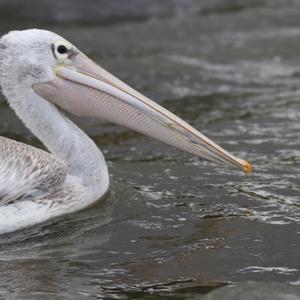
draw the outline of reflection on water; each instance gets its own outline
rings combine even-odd
[[[14,11],[17,2],[2,1],[2,31],[31,26],[46,27],[56,31],[69,39],[90,56],[117,75],[185,119],[229,150],[253,163],[255,173],[250,178],[234,170],[211,164],[122,128],[94,120],[75,120],[96,142],[103,151],[109,163],[112,185],[109,194],[92,208],[22,231],[0,237],[0,296],[27,299],[85,299],[106,297],[116,299],[197,299],[211,290],[227,284],[250,281],[284,282],[299,286],[300,209],[299,182],[300,166],[299,51],[300,25],[297,13],[298,3],[286,0],[287,5],[270,1],[249,1],[248,5],[233,1],[188,1],[189,5],[183,6],[181,1],[169,0],[162,3],[152,0],[142,9],[138,1],[131,0],[126,8],[115,0],[106,5],[99,1],[103,8],[101,13],[95,9],[96,2],[81,9],[81,2],[61,1],[60,11],[46,17],[47,25],[43,22],[44,7],[34,12],[30,7],[34,0],[22,4],[13,23],[4,18],[9,10]],[[0,134],[38,146],[42,146],[25,128],[4,103],[0,103]],[[46,9],[57,10],[48,0]],[[284,294],[290,287],[279,285]],[[264,290],[269,287],[262,284],[255,286]],[[300,294],[294,287],[291,293]],[[245,292],[252,290],[245,284]]]

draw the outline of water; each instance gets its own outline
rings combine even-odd
[[[104,199],[89,209],[53,220],[45,224],[0,237],[0,295],[6,299],[151,299],[203,299],[208,292],[209,299],[235,299],[232,290],[245,296],[255,290],[265,295],[263,299],[274,299],[275,295],[292,295],[296,299],[300,299],[300,198],[299,194],[300,160],[299,122],[300,76],[300,25],[297,1],[195,1],[184,2],[167,0],[162,4],[154,0],[144,3],[132,0],[125,5],[120,1],[78,2],[64,1],[57,7],[49,1],[33,10],[32,5],[38,5],[34,0],[26,2],[1,1],[1,33],[17,28],[41,27],[56,31],[74,43],[87,54],[116,75],[174,112],[236,155],[252,162],[255,173],[250,177],[228,168],[211,164],[128,130],[95,120],[74,119],[96,142],[103,151],[108,162],[112,181],[110,192]],[[28,131],[3,102],[0,107],[0,134],[27,143],[43,147]],[[228,284],[235,284],[231,289],[210,291]],[[258,282],[249,288],[248,281]]]

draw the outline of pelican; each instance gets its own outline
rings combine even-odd
[[[120,125],[139,132],[190,153],[215,162],[229,165],[251,173],[251,165],[246,161],[238,158],[226,151],[181,119],[124,83],[95,63],[64,38],[52,32],[38,29],[30,29],[21,31],[12,31],[0,38],[0,83],[2,91],[10,106],[28,129],[42,142],[49,152],[0,136],[0,234],[11,232],[40,223],[57,216],[77,211],[90,205],[99,199],[107,192],[109,185],[109,173],[103,154],[91,139],[78,127],[64,115],[63,111],[67,111],[73,115],[85,117],[94,117]]]

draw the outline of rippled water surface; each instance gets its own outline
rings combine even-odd
[[[99,2],[97,6],[88,0],[85,7],[81,2],[62,1],[58,8],[49,3],[34,12],[30,7],[36,1],[29,1],[28,6],[14,1],[2,1],[1,33],[15,28],[42,27],[58,32],[74,43],[87,54],[116,75],[183,118],[227,149],[253,163],[254,174],[250,177],[228,168],[211,164],[128,130],[94,120],[74,119],[96,142],[103,151],[108,162],[111,175],[110,193],[101,201],[89,209],[25,230],[0,237],[0,295],[9,299],[199,299],[213,289],[230,283],[259,282],[278,282],[294,285],[292,293],[300,297],[300,160],[300,31],[299,4],[295,1],[187,1],[185,6],[181,1],[169,0],[162,4],[153,0],[144,6],[133,0],[124,8],[121,1]],[[3,101],[0,105],[0,135],[43,147],[27,130]],[[9,12],[16,17],[6,17]]]

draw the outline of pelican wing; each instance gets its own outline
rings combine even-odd
[[[31,146],[2,137],[0,137],[0,206],[18,201],[37,197],[42,194],[47,194],[47,190],[52,192],[59,189],[65,181],[67,173],[65,164],[50,153],[44,151]]]

